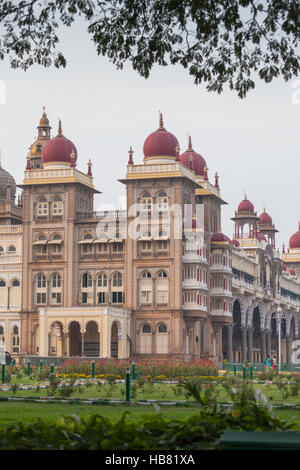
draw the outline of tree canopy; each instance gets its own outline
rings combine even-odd
[[[141,76],[147,78],[155,64],[163,66],[181,64],[194,79],[195,84],[205,83],[207,90],[221,93],[226,84],[242,98],[255,86],[255,80],[260,79],[268,83],[278,76],[288,80],[298,75],[300,66],[299,46],[300,32],[300,0],[93,0],[38,0],[8,1],[2,0],[0,6],[0,59],[9,58],[11,67],[26,70],[35,63],[45,66],[65,67],[67,62],[63,52],[59,50],[59,26],[71,27],[80,15],[87,23],[87,30],[95,44],[98,54],[105,56],[120,69],[128,61]]]

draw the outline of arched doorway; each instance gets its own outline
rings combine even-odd
[[[111,329],[111,357],[117,359],[118,359],[119,355],[119,351],[118,330],[118,326],[116,322],[113,322]]]
[[[86,331],[84,335],[84,356],[89,357],[99,357],[100,353],[100,334],[98,330],[98,326],[96,322],[95,321],[91,321],[87,323],[86,327]]]
[[[74,321],[72,321],[69,326],[69,356],[81,356],[81,337],[80,326],[78,322]]]

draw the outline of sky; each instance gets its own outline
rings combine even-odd
[[[63,134],[75,144],[78,152],[77,167],[86,173],[89,157],[93,163],[94,185],[103,193],[96,196],[95,209],[100,210],[109,206],[119,209],[119,196],[124,198],[125,186],[117,180],[125,177],[129,146],[133,146],[135,163],[143,163],[143,144],[148,135],[158,128],[159,110],[163,113],[165,127],[177,137],[182,153],[187,147],[188,133],[192,138],[193,148],[206,159],[210,181],[214,181],[214,173],[218,172],[222,198],[229,203],[222,210],[222,230],[227,235],[233,237],[233,223],[230,219],[246,193],[259,216],[265,206],[279,232],[277,236],[277,247],[281,248],[297,230],[300,219],[299,195],[300,157],[300,81],[294,80],[287,82],[279,79],[268,85],[256,80],[256,88],[242,100],[232,91],[226,89],[221,95],[206,91],[205,85],[195,85],[186,70],[179,66],[155,67],[147,80],[141,77],[127,64],[123,70],[119,70],[104,57],[99,57],[83,23],[78,23],[73,27],[62,30],[60,34],[60,47],[68,61],[66,69],[45,68],[34,66],[26,72],[10,68],[8,60],[0,62],[0,83],[5,83],[5,103],[0,104],[0,142],[2,166],[12,174],[18,184],[22,184],[28,149],[37,136],[37,127],[44,105],[51,125],[53,138],[57,133],[58,119],[62,120]]]

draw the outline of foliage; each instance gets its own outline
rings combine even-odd
[[[298,75],[300,68],[300,58],[297,50],[300,38],[300,6],[298,0],[220,0],[216,1],[202,0],[147,0],[110,0],[103,2],[92,0],[53,0],[49,2],[8,0],[0,3],[0,22],[1,28],[0,59],[9,58],[11,67],[27,69],[34,64],[45,66],[66,67],[66,59],[61,51],[56,51],[59,42],[58,31],[60,26],[71,27],[81,16],[87,23],[87,29],[96,47],[97,53],[106,57],[120,69],[129,61],[135,71],[147,79],[155,63],[162,66],[178,64],[186,68],[196,84],[206,83],[209,91],[223,92],[225,83],[242,98],[255,86],[254,76],[269,84],[276,76],[288,80]]]
[[[232,395],[234,402],[232,408],[224,409],[213,400],[209,403],[204,403],[199,412],[186,419],[171,419],[165,418],[157,407],[157,413],[153,415],[147,415],[135,423],[127,419],[127,412],[116,422],[102,416],[95,414],[83,419],[75,415],[70,418],[60,418],[54,425],[40,419],[32,424],[19,423],[0,431],[0,450],[11,450],[15,449],[24,450],[39,449],[48,450],[52,449],[69,450],[145,450],[212,449],[219,449],[219,439],[226,429],[230,429],[254,431],[284,431],[296,428],[296,424],[287,422],[274,417],[271,411],[264,407],[258,405],[253,398],[247,400],[242,394],[236,393]],[[194,388],[195,398],[199,398],[198,391]],[[203,404],[203,397],[199,399]]]

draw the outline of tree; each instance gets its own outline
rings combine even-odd
[[[131,62],[133,69],[147,79],[154,64],[163,66],[181,64],[193,77],[196,84],[206,83],[207,90],[222,93],[225,83],[242,98],[255,86],[254,80],[261,79],[268,83],[278,76],[288,80],[298,75],[300,66],[299,48],[300,30],[300,4],[299,0],[104,0],[29,0],[17,1],[2,1],[0,8],[1,39],[0,44],[0,59],[9,58],[11,67],[27,69],[35,63],[45,66],[66,67],[66,60],[62,52],[57,51],[59,25],[70,27],[80,15],[89,23],[87,29],[95,44],[99,55],[107,56],[118,68],[122,68],[125,62]]]

